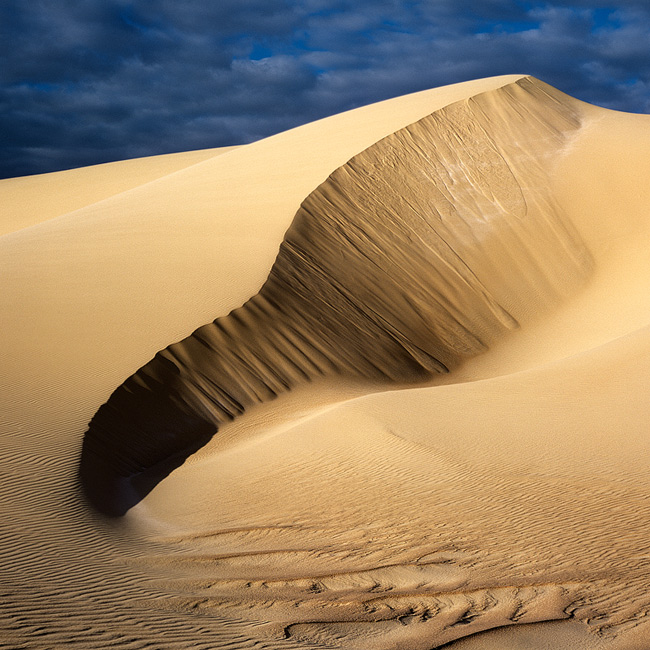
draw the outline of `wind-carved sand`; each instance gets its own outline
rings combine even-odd
[[[443,109],[377,142],[337,170],[305,199],[286,234],[267,282],[245,305],[165,349],[115,391],[93,419],[84,440],[80,472],[88,496],[103,512],[122,514],[152,488],[157,480],[210,440],[220,427],[252,407],[318,377],[337,375],[390,382],[420,382],[457,367],[465,359],[481,353],[525,319],[552,306],[582,286],[591,269],[590,256],[573,227],[547,190],[546,169],[569,143],[580,123],[579,112],[571,100],[546,85],[529,78]]]
[[[192,153],[2,181],[0,202],[9,215],[0,240],[0,648],[104,650],[108,648],[330,650],[539,649],[646,650],[650,645],[650,447],[647,390],[650,381],[650,117],[607,111],[575,100],[535,79],[515,75],[468,82],[371,105],[232,150]]]

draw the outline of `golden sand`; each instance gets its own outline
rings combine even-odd
[[[0,648],[335,648],[369,650],[452,648],[642,650],[650,644],[648,461],[650,457],[646,387],[650,379],[650,186],[650,118],[608,111],[579,102],[531,77],[511,76],[468,82],[360,108],[239,148],[163,156],[0,182],[3,205],[9,206],[0,239],[2,364],[0,457],[3,464],[2,499]]]

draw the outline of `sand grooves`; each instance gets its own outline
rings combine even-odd
[[[272,640],[287,640],[301,648],[324,647],[351,650],[392,650],[399,648],[426,650],[493,627],[521,625],[540,621],[569,618],[579,585],[570,583],[521,584],[522,578],[507,584],[473,587],[471,573],[479,558],[450,549],[426,553],[420,545],[424,540],[418,534],[406,533],[412,546],[394,544],[389,560],[381,546],[381,533],[360,529],[354,531],[319,529],[288,528],[258,528],[216,531],[200,538],[168,539],[176,544],[174,553],[138,558],[134,566],[143,566],[154,579],[155,586],[170,595],[152,606],[173,612],[188,611],[205,616],[230,614],[257,621],[261,645]],[[393,541],[406,530],[398,528],[385,531],[385,537]],[[242,552],[247,547],[258,550]]]
[[[119,516],[143,497],[161,478],[208,441],[221,426],[249,408],[318,377],[336,374],[375,381],[408,382],[425,380],[458,367],[462,361],[483,351],[502,336],[579,288],[590,274],[592,260],[573,227],[546,188],[549,168],[580,128],[579,103],[537,80],[528,78],[451,105],[377,142],[338,169],[305,199],[287,233],[268,279],[258,294],[242,307],[201,328],[179,343],[169,346],[120,386],[94,417],[84,439],[80,472],[87,495],[101,511]]]

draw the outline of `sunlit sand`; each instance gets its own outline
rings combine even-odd
[[[531,77],[515,75],[474,81],[389,100],[309,124],[246,146],[176,154],[1,181],[0,273],[2,521],[1,552],[0,648],[333,648],[371,650],[451,648],[642,650],[650,644],[650,504],[648,498],[650,347],[650,117],[609,111],[580,102]]]

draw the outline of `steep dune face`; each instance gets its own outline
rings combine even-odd
[[[521,323],[556,304],[582,285],[591,271],[590,256],[571,223],[547,189],[549,169],[580,128],[580,104],[536,80],[527,78],[447,107],[383,139],[348,161],[305,199],[289,228],[267,282],[249,303],[164,350],[122,385],[96,414],[84,439],[81,474],[88,495],[101,510],[117,514],[125,512],[165,474],[206,443],[223,424],[255,405],[321,376],[340,375],[368,381],[413,382],[448,372],[483,351]]]

